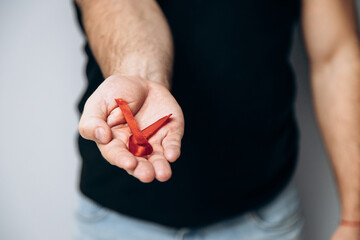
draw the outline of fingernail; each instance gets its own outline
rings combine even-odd
[[[105,143],[106,139],[105,141],[105,130],[103,128],[99,127],[97,129],[96,127],[95,134],[95,138],[101,143]]]

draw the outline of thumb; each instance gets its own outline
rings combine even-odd
[[[81,136],[86,139],[94,141],[101,144],[105,144],[109,143],[112,138],[111,130],[106,121],[107,117],[106,112],[102,110],[106,108],[105,104],[94,102],[89,98],[85,105],[83,113],[79,122],[78,129]]]

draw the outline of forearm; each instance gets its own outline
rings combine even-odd
[[[105,78],[113,74],[130,75],[138,75],[145,79],[161,83],[169,89],[173,60],[173,45],[170,30],[166,20],[161,10],[158,6],[155,0],[79,0],[77,1],[82,13],[83,22],[89,44]]]
[[[360,64],[359,49],[355,40],[353,47],[350,47],[351,51],[344,51],[337,53],[338,56],[323,64],[318,64],[312,67],[312,87],[314,95],[314,100],[317,116],[325,143],[329,154],[336,178],[340,195],[342,206],[342,217],[346,219],[360,221]]]

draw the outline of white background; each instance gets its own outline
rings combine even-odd
[[[24,1],[14,0],[0,2],[0,219],[0,240],[62,240],[71,239],[74,226],[73,219],[76,200],[77,182],[80,162],[75,144],[78,116],[76,110],[76,103],[85,87],[84,68],[84,58],[82,50],[83,39],[76,24],[71,1],[41,0]],[[334,182],[314,118],[309,87],[307,62],[298,28],[295,33],[292,59],[297,77],[298,91],[296,108],[301,132],[301,146],[299,164],[296,178],[300,191],[306,219],[307,240],[324,240],[330,237],[337,224],[339,216],[339,209]]]

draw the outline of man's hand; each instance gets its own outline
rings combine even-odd
[[[182,110],[174,98],[166,87],[159,83],[149,81],[137,76],[129,76],[113,75],[106,79],[90,97],[87,101],[79,124],[79,131],[82,137],[96,142],[103,156],[110,164],[118,166],[143,182],[151,182],[155,178],[160,181],[167,181],[171,176],[171,170],[169,162],[173,162],[179,157],[180,153],[181,140],[184,132],[184,120]],[[164,126],[153,136],[149,140],[154,150],[152,154],[147,157],[137,157],[128,151],[128,143],[131,133],[122,113],[115,102],[114,98],[122,98],[126,100],[139,125],[140,129],[143,129],[165,115],[172,114],[169,122]]]
[[[161,181],[167,181],[171,176],[171,169],[169,163],[174,161],[180,156],[180,145],[184,129],[184,121],[181,109],[169,91],[171,80],[173,57],[173,44],[170,29],[163,13],[155,0],[109,0],[105,1],[89,0],[76,0],[81,10],[83,23],[87,38],[93,54],[103,74],[106,79],[86,102],[84,111],[79,124],[79,132],[85,139],[95,140],[103,156],[110,163],[124,169],[129,173],[143,182],[151,182],[155,178]],[[155,150],[147,158],[136,157],[128,151],[128,141],[131,134],[123,116],[114,99],[121,98],[126,100],[141,130],[165,115],[172,114],[170,121],[148,140]]]
[[[346,226],[342,226],[340,225],[337,229],[333,236],[332,236],[331,240],[359,240],[360,238],[360,228],[355,228]]]

